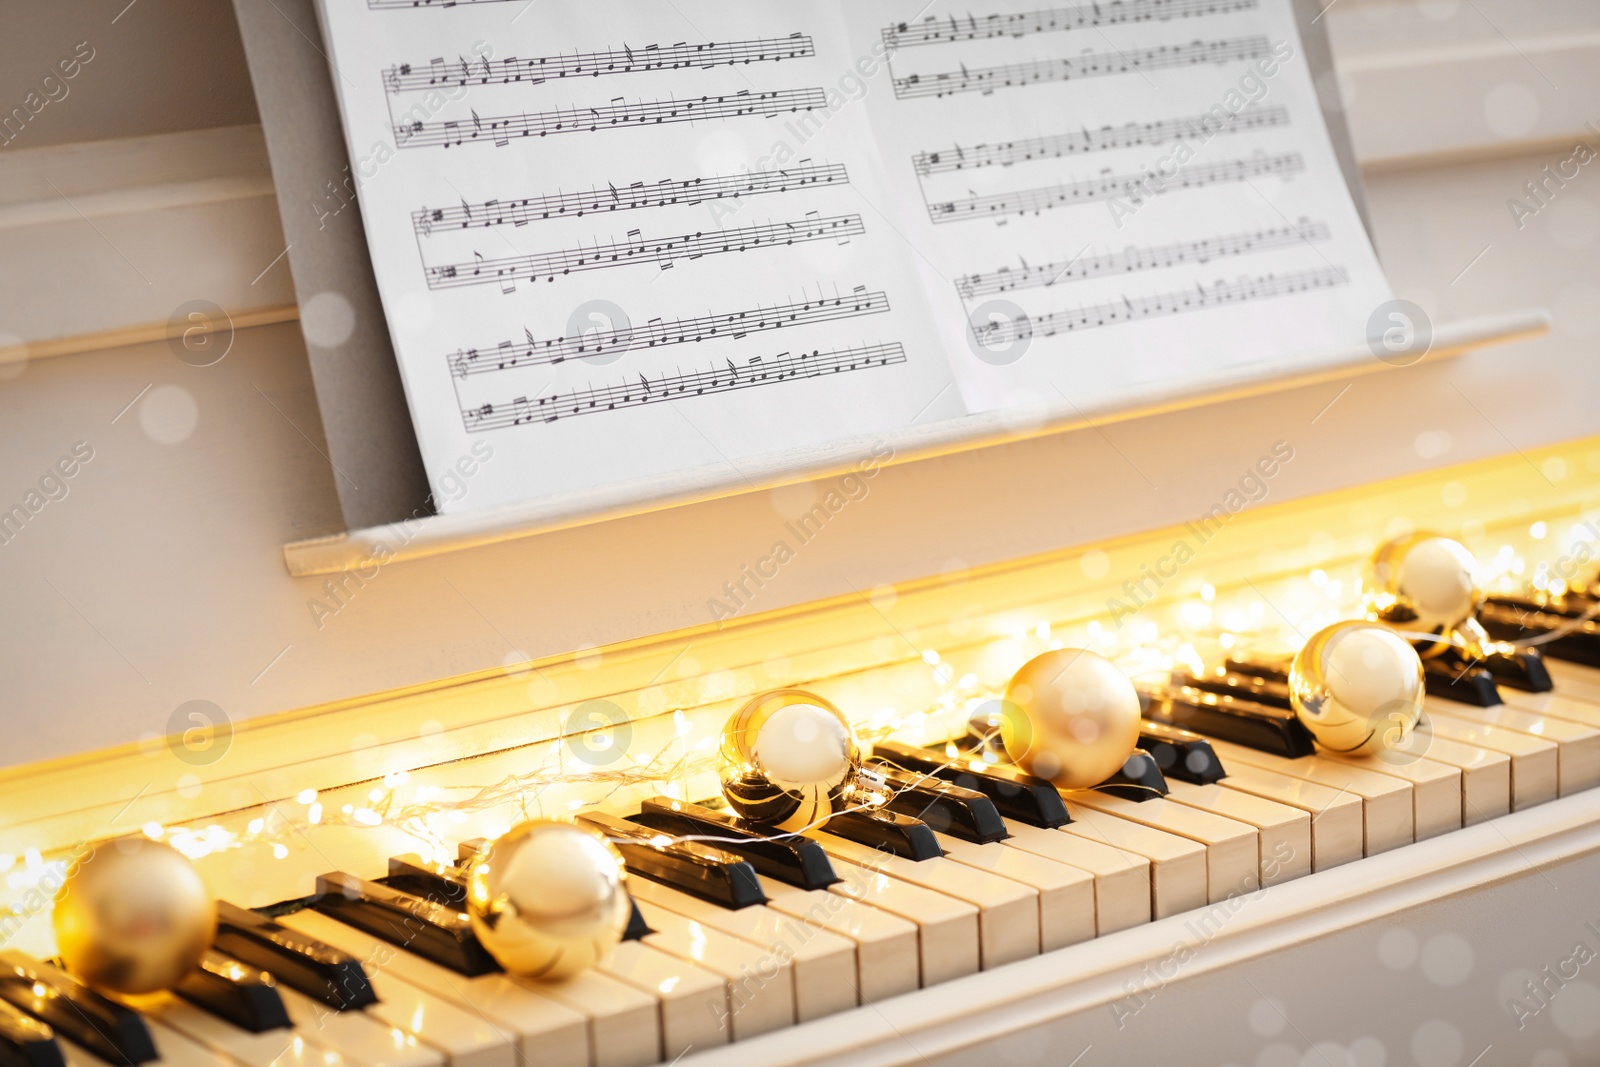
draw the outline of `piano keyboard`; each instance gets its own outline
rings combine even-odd
[[[97,994],[45,960],[0,951],[0,1055],[24,1067],[518,1067],[525,1062],[582,1067],[641,1067],[791,1027],[1285,883],[1593,787],[1600,777],[1600,669],[1551,660],[1549,692],[1501,688],[1488,706],[1432,695],[1411,746],[1374,756],[1300,754],[1279,712],[1282,694],[1270,666],[1235,663],[1213,677],[1176,676],[1152,694],[1138,758],[1104,789],[1061,794],[1007,765],[899,743],[877,744],[867,768],[901,790],[890,810],[869,811],[798,838],[774,837],[741,824],[720,807],[659,798],[578,817],[621,844],[637,914],[616,954],[571,981],[547,985],[503,973],[476,941],[461,911],[465,873],[401,854],[384,870],[320,871],[317,896],[255,911],[222,901],[215,949],[176,991],[135,998]],[[458,842],[464,864],[481,843]]]

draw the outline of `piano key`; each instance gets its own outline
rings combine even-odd
[[[823,890],[804,890],[768,879],[765,885],[770,907],[809,925],[817,926],[855,942],[857,967],[856,985],[861,1003],[870,1003],[919,988],[920,973],[918,942],[919,930],[915,923],[842,895]]]
[[[894,810],[870,807],[861,809],[837,811],[829,817],[826,824],[830,832],[864,845],[915,861],[931,858],[940,855],[930,827],[917,818]]]
[[[648,900],[639,899],[639,908],[654,932],[645,942],[649,945],[719,976],[727,986],[726,1009],[718,1023],[735,1041],[795,1024],[794,989],[791,961],[751,943],[661,907]]]
[[[65,1067],[62,1049],[49,1025],[24,1013],[6,1002],[0,1000],[0,1062],[7,1067]]]
[[[575,819],[578,823],[607,836],[622,854],[630,874],[654,880],[727,907],[737,908],[763,902],[755,868],[734,853],[700,842],[665,843],[661,832],[606,813],[586,812]]]
[[[337,1008],[361,1008],[373,1003],[375,998],[359,961],[289,930],[257,912],[222,901],[217,901],[218,928],[213,947],[218,951],[270,973],[282,984]]]
[[[1149,884],[1151,917],[1156,920],[1208,904],[1209,884],[1205,847],[1193,841],[1069,802],[1068,807],[1074,821],[1066,830],[1085,839],[1102,843],[1149,861]]]
[[[1101,936],[1151,921],[1152,897],[1150,861],[1144,857],[1136,856],[1102,842],[1063,832],[1006,820],[1010,835],[1003,844],[1007,847],[1030,853],[1086,871],[1093,876],[1096,934]]]
[[[172,991],[248,1031],[257,1032],[287,1027],[289,1023],[287,1013],[278,994],[276,979],[269,973],[209,949],[198,965],[179,981]]]
[[[1037,897],[1040,951],[1050,951],[1093,938],[1096,931],[1094,877],[1090,872],[997,842],[986,844],[962,841],[947,835],[939,835],[941,846],[950,860],[1018,882],[1032,889]]]
[[[1253,826],[1160,798],[1139,802],[1104,795],[1096,789],[1072,793],[1072,800],[1086,808],[1187,839],[1204,847],[1207,884],[1207,902],[1215,903],[1259,888],[1260,854],[1259,835]]]
[[[1554,799],[1559,795],[1559,750],[1556,742],[1466,718],[1459,718],[1452,714],[1425,710],[1423,722],[1418,728],[1430,731],[1433,735],[1502,753],[1510,759],[1511,808],[1514,812]]]
[[[656,797],[644,799],[637,815],[629,816],[630,820],[675,837],[705,836],[713,839],[704,843],[743,856],[759,873],[809,889],[825,888],[837,878],[823,851],[807,838],[793,835],[769,834],[751,826],[729,813],[674,799]]]
[[[432,899],[354,876],[338,870],[318,877],[312,907],[343,922],[469,977],[495,972],[500,968],[474,935],[466,913],[446,900]]]
[[[826,891],[911,922],[917,926],[920,985],[929,986],[978,972],[980,964],[979,913],[976,906],[932,890],[893,878],[884,873],[842,862],[837,867],[841,879]]]
[[[888,763],[868,761],[862,772],[886,791],[889,797],[887,805],[890,809],[922,820],[931,830],[964,840],[984,843],[1002,839],[1006,831],[1001,817],[993,802],[976,790],[966,789],[925,774],[901,770]]]
[[[1555,684],[1555,692],[1594,703],[1600,703],[1600,668],[1554,658],[1546,653],[1545,664]]]
[[[1141,731],[1138,747],[1150,753],[1166,779],[1205,785],[1221,779],[1225,773],[1209,743],[1203,736],[1174,726],[1146,719],[1141,722]]]
[[[1428,696],[1479,706],[1494,706],[1503,701],[1491,673],[1481,666],[1474,666],[1460,662],[1453,657],[1447,657],[1423,659],[1425,691]]]
[[[416,1035],[358,1009],[340,1010],[286,986],[279,990],[295,1033],[311,1035],[315,1043],[337,1054],[344,1063],[373,1067],[444,1067],[445,1056],[432,1047],[421,1042]]]
[[[1116,774],[1093,788],[1095,792],[1136,802],[1140,802],[1165,796],[1168,791],[1167,783],[1151,754],[1141,749],[1136,749],[1125,761]]]
[[[670,1062],[694,1048],[706,1048],[727,1042],[731,1036],[721,1021],[727,1012],[727,985],[721,977],[641,941],[622,941],[611,955],[596,964],[598,971],[659,999],[663,1059]]]
[[[1482,708],[1430,699],[1425,706],[1431,711],[1478,723],[1497,726],[1557,743],[1558,795],[1563,796],[1600,784],[1600,729],[1503,705]]]
[[[148,1028],[137,1013],[105,997],[50,964],[31,959],[18,951],[0,951],[0,998],[52,1028],[60,1038],[73,1042],[99,1057],[117,1063],[134,1065],[158,1058]]]
[[[1504,694],[1507,705],[1521,710],[1594,728],[1600,727],[1600,704],[1553,692],[1533,692],[1509,690]]]
[[[378,999],[365,1013],[441,1052],[452,1067],[514,1067],[520,1039],[525,1056],[534,1046],[520,1027],[526,1023],[541,1045],[550,1031],[566,1034],[569,1047],[575,1045],[570,1017],[557,1018],[533,997],[515,997],[500,974],[489,974],[473,980],[311,908],[280,917],[280,923],[365,960],[365,971]],[[460,991],[471,981],[485,987],[475,992],[473,1009],[459,1005]],[[510,1000],[519,1011],[507,1010],[501,1000]]]
[[[1427,744],[1427,738],[1413,731],[1406,747],[1384,755],[1319,752],[1319,758],[1334,760],[1404,780],[1411,784],[1413,805],[1413,839],[1418,842],[1461,827],[1463,820],[1462,774],[1455,766],[1409,754],[1408,750],[1422,752]]]
[[[1484,658],[1484,665],[1501,689],[1503,697],[1509,692],[1543,693],[1553,690],[1554,683],[1545,664],[1543,656],[1534,648],[1513,651],[1491,651]]]
[[[1511,761],[1505,754],[1447,738],[1429,729],[1426,718],[1411,734],[1397,757],[1379,757],[1376,763],[1367,764],[1356,758],[1359,765],[1369,765],[1381,770],[1397,758],[1422,757],[1431,762],[1453,767],[1460,772],[1461,826],[1468,826],[1511,812]]]
[[[1184,782],[1174,782],[1168,797],[1171,802],[1198,809],[1255,827],[1258,833],[1259,885],[1266,887],[1311,873],[1313,860],[1311,815],[1304,810],[1215,783],[1203,785]]]
[[[979,966],[983,971],[1040,953],[1039,913],[1036,892],[1021,884],[942,857],[918,863],[886,855],[823,832],[816,835],[832,858],[887,875],[892,878],[940,892],[975,906],[979,912]]]
[[[803,1022],[857,1006],[855,942],[831,933],[806,926],[786,914],[763,905],[736,910],[725,909],[664,886],[646,882],[633,887],[638,899],[748,942],[773,957],[789,959],[794,993],[793,1005],[797,1021]]]
[[[164,1067],[238,1067],[231,1058],[154,1018],[143,1016],[157,1053],[157,1062]],[[275,1035],[285,1050],[293,1043],[293,1036],[279,1030]],[[130,1010],[137,1010],[130,1003],[125,1005]]]
[[[1310,734],[1290,711],[1266,704],[1189,687],[1141,692],[1144,718],[1288,758],[1296,758],[1311,754],[1315,747]]]
[[[1228,775],[1218,783],[1224,789],[1262,798],[1305,811],[1311,818],[1311,869],[1315,872],[1362,858],[1364,851],[1364,808],[1362,799],[1349,791],[1330,787],[1287,775],[1230,761]]]
[[[1319,756],[1288,759],[1218,740],[1213,744],[1226,766],[1246,765],[1280,773],[1346,791],[1361,798],[1363,821],[1363,854],[1369,857],[1414,841],[1414,805],[1411,785],[1401,779]]]
[[[318,1041],[315,1029],[304,1034],[287,1028],[258,1031],[246,1030],[172,993],[161,992],[136,998],[122,998],[129,1006],[138,1010],[151,1027],[158,1047],[163,1045],[158,1026],[176,1031],[213,1052],[227,1062],[235,1061],[247,1067],[340,1067],[346,1057]]]
[[[1547,635],[1560,630],[1567,632],[1537,646],[1558,686],[1562,672],[1554,661],[1560,660],[1593,667],[1600,663],[1600,627],[1594,619],[1579,622],[1560,613],[1559,605],[1546,605],[1524,598],[1494,596],[1480,609],[1479,620],[1493,639],[1507,641]],[[1549,606],[1558,610],[1540,610]]]
[[[926,774],[987,796],[1004,817],[1033,825],[1053,828],[1065,824],[1069,817],[1061,803],[1059,791],[1049,782],[1005,764],[988,765],[979,760],[975,769],[972,760],[965,756],[949,757],[943,752],[895,742],[880,742],[874,745],[874,756],[903,770]]]

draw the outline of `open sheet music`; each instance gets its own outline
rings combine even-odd
[[[1153,382],[1194,381],[1256,363],[1269,370],[1361,340],[1368,316],[1389,295],[1329,144],[1287,0],[985,1],[975,8],[898,1],[630,0],[551,6],[517,0],[320,0],[371,255],[436,500],[445,511],[521,502],[719,466],[998,408],[1134,398]]]

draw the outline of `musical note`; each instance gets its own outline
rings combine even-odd
[[[460,410],[463,425],[470,433],[537,423],[547,424],[566,418],[769,385],[790,381],[906,363],[902,344],[891,342],[836,349],[782,353],[771,359],[752,357],[741,368],[728,359],[707,369],[658,375],[653,382],[642,374],[632,380],[540,397],[535,408],[525,397],[519,397],[508,406],[489,403]]]
[[[969,274],[956,279],[955,285],[959,294],[966,299],[1029,288],[1040,288],[1111,274],[1123,274],[1189,263],[1206,263],[1213,259],[1268,251],[1299,244],[1327,241],[1331,235],[1326,223],[1302,219],[1298,226],[1284,226],[1152,247],[1129,247],[1123,251],[1092,256],[1079,256],[1065,262],[1051,262],[1014,269],[1005,266],[995,271]]]
[[[1069,204],[1091,202],[1110,196],[1125,196],[1134,204],[1141,204],[1149,196],[1151,180],[1147,173],[1107,175],[1100,178],[1060,183],[1054,186],[981,195],[928,204],[930,218],[935,224],[1018,215],[1035,214]],[[1180,168],[1174,177],[1160,179],[1160,191],[1165,192],[1175,188],[1194,188],[1222,182],[1242,181],[1261,176],[1287,176],[1302,172],[1306,166],[1299,152],[1273,156],[1259,156]]]
[[[710,201],[785,192],[815,186],[846,185],[849,180],[844,165],[807,165],[779,171],[762,171],[718,177],[686,179],[662,179],[653,183],[636,182],[621,190],[609,183],[602,189],[481,203],[474,208],[463,200],[460,208],[432,209],[424,208],[411,212],[415,232],[426,237],[436,227],[462,229],[510,224],[518,226],[553,218],[578,217],[591,213],[680,205],[694,205]]]
[[[646,240],[636,229],[629,240],[576,248],[489,260],[474,252],[475,262],[425,267],[428,286],[431,290],[514,280],[552,280],[557,276],[640,263],[658,263],[665,269],[678,259],[693,259],[708,255],[757,249],[831,238],[843,240],[866,232],[858,214],[795,222],[767,223]]]
[[[526,366],[559,364],[568,360],[601,355],[620,350],[636,351],[725,338],[741,338],[751,334],[888,312],[890,307],[886,293],[861,291],[846,295],[669,320],[657,319],[624,331],[589,333],[538,340],[524,328],[525,345],[506,340],[491,348],[459,350],[448,357],[451,373],[458,378]]]
[[[401,63],[384,70],[384,84],[390,93],[476,85],[526,83],[534,86],[555,79],[696,68],[704,69],[762,62],[773,62],[815,55],[812,38],[796,32],[788,37],[696,44],[650,45],[636,51],[625,44],[622,48],[524,59],[513,57],[494,61],[484,58],[477,69],[468,69],[464,57],[458,69],[436,61],[423,68]]]
[[[890,51],[913,46],[1008,37],[1020,38],[1027,35],[1144,21],[1161,21],[1256,9],[1259,0],[1123,0],[1119,2],[1006,14],[992,14],[979,18],[969,15],[966,20],[929,18],[919,23],[900,23],[882,30],[882,39]]]
[[[893,85],[896,98],[942,97],[964,92],[990,93],[997,89],[1140,71],[1168,69],[1211,63],[1219,64],[1268,56],[1272,47],[1265,36],[1247,38],[1223,40],[1104,53],[1086,50],[1078,57],[1034,61],[970,70],[963,65],[957,72],[940,72],[929,76],[917,74],[894,78]]]
[[[414,121],[394,126],[396,147],[407,148],[433,146],[450,147],[482,140],[504,146],[513,137],[545,136],[567,133],[584,133],[638,126],[755,116],[769,118],[786,113],[825,109],[825,90],[814,88],[757,92],[745,90],[730,94],[706,95],[696,98],[612,103],[597,107],[569,107],[548,111],[489,117],[475,123],[473,130],[465,130],[458,121]]]
[[[1135,298],[1124,296],[1122,300],[1055,311],[1043,315],[991,320],[987,323],[970,322],[973,338],[984,347],[999,347],[1032,337],[1048,337],[1120,323],[1287,295],[1346,284],[1351,280],[1348,272],[1338,266],[1300,271],[1280,276],[1271,274],[1257,277],[1246,277],[1234,282],[1218,282],[1208,288],[1204,286]]]
[[[1178,118],[1076,131],[1022,140],[965,146],[956,145],[949,149],[918,153],[913,158],[914,170],[922,176],[993,166],[1009,166],[1019,163],[1140,145],[1161,145],[1183,137],[1210,136],[1266,127],[1289,125],[1289,112],[1285,107],[1263,108],[1252,106],[1241,111],[1224,125],[1210,112]]]

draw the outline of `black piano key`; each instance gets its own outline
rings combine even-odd
[[[1439,656],[1423,660],[1425,688],[1428,695],[1481,707],[1490,707],[1503,703],[1494,679],[1489,671],[1451,650]]]
[[[259,913],[222,901],[217,902],[218,928],[213,947],[220,952],[271,973],[282,984],[338,1010],[363,1008],[378,1001],[359,959],[277,923]]]
[[[576,822],[607,837],[622,853],[629,872],[672,887],[732,910],[766,902],[756,870],[750,863],[734,853],[706,843],[694,842],[657,844],[662,832],[616,816],[595,812],[578,816]]]
[[[748,823],[732,814],[688,802],[658,797],[644,800],[639,813],[629,820],[675,837],[705,836],[714,840],[703,842],[739,855],[749,862],[757,872],[806,889],[825,888],[839,880],[826,854],[818,843],[805,837],[771,830]]]
[[[1544,637],[1571,626],[1571,630],[1537,645],[1542,655],[1600,668],[1600,623],[1593,619],[1579,619],[1593,609],[1593,602],[1576,601],[1584,606],[1582,612],[1557,601],[1537,601],[1525,598],[1491,597],[1479,612],[1479,620],[1493,639],[1504,641]]]
[[[1096,791],[1137,802],[1141,802],[1166,796],[1169,790],[1164,777],[1152,756],[1147,752],[1137,749],[1128,758],[1116,774],[1094,787]]]
[[[1312,734],[1288,709],[1186,686],[1174,686],[1164,689],[1143,689],[1140,694],[1144,718],[1289,758],[1311,755],[1315,750]]]
[[[940,751],[895,742],[880,742],[874,745],[874,757],[905,771],[928,775],[980,793],[987,797],[1002,815],[1032,825],[1050,828],[1066,825],[1070,820],[1059,791],[1051,782],[1005,764],[985,765],[983,771],[973,770],[970,761],[962,760],[958,765]]]
[[[622,941],[632,941],[641,940],[656,932],[649,927],[635,901],[630,898],[630,916],[622,937]]]
[[[886,806],[892,810],[920,819],[933,830],[967,841],[986,843],[1002,840],[1008,836],[1003,818],[993,802],[984,793],[962,787],[922,773],[903,770],[891,764],[874,760],[864,765],[864,774],[879,783],[889,796]]]
[[[60,1047],[50,1026],[20,1011],[8,1003],[0,1002],[0,1067],[65,1067],[65,1061]]]
[[[48,1026],[65,1038],[113,1064],[135,1065],[158,1058],[150,1032],[138,1013],[99,994],[61,970],[13,951],[0,952],[0,998]]]
[[[920,819],[887,808],[868,808],[860,810],[838,811],[828,818],[824,828],[831,834],[917,862],[943,856],[932,828]]]
[[[288,1027],[290,1023],[286,1008],[278,992],[276,980],[270,973],[210,949],[198,964],[171,991],[250,1032],[257,1033]]]
[[[462,866],[439,869],[425,861],[420,855],[409,853],[391,857],[388,862],[388,875],[378,881],[383,884],[416,896],[440,900],[457,909],[465,909],[468,873]]]
[[[1515,650],[1490,650],[1484,659],[1484,665],[1497,685],[1532,692],[1546,692],[1554,690],[1554,682],[1550,675],[1540,652],[1535,648]]]
[[[332,872],[318,877],[317,894],[310,906],[340,921],[469,977],[500,971],[499,966],[476,938],[466,913],[443,897],[412,894],[343,872]]]
[[[1192,732],[1146,719],[1142,722],[1138,747],[1149,753],[1166,778],[1202,785],[1211,784],[1225,778],[1225,772],[1215,752],[1205,738]]]
[[[1222,672],[1210,671],[1197,674],[1177,669],[1171,673],[1171,679],[1174,686],[1186,687],[1220,695],[1226,695],[1264,705],[1285,709],[1292,707],[1286,675],[1253,673],[1248,671],[1232,669],[1231,663],[1229,669]]]

